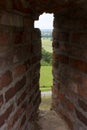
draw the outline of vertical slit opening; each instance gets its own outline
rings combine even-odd
[[[42,101],[39,108],[41,110],[49,110],[51,107],[51,97],[52,93],[51,91],[53,82],[52,71],[52,51],[53,53],[52,46],[52,38],[53,22],[53,14],[48,14],[44,13],[41,15],[40,16],[38,21],[35,21],[35,28],[39,28],[41,30],[41,34],[42,50],[42,57],[41,62],[40,77],[40,83],[41,97]]]

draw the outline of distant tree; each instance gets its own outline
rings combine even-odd
[[[50,29],[47,30],[45,29],[41,31],[41,33],[42,37],[49,38],[53,37],[52,36],[52,30]]]
[[[42,56],[41,65],[44,66],[48,66],[52,64],[52,53],[48,52],[44,49],[42,47]]]

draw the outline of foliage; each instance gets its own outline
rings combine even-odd
[[[51,67],[52,63],[52,43],[51,39],[52,41],[51,37],[49,38],[42,38],[42,57],[41,64],[41,68],[40,72],[41,70],[40,75],[40,87],[41,91],[50,91],[51,90],[52,82],[52,65]]]
[[[44,66],[52,65],[52,53],[46,51],[46,50],[42,48],[42,56],[41,65]]]
[[[43,48],[47,51],[51,53],[52,53],[52,38],[44,38],[40,39],[42,40],[42,48]]]
[[[52,29],[42,29],[41,32],[42,37],[48,38],[52,37]]]

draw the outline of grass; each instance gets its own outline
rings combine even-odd
[[[41,66],[40,75],[40,89],[43,91],[47,91],[51,90],[52,82],[52,66]]]
[[[41,66],[40,75],[40,89],[42,92],[47,91],[45,92],[50,91],[51,91],[52,81],[52,66]],[[51,106],[51,96],[43,96],[42,99],[39,109],[42,110],[50,110]],[[47,51],[52,53],[52,40],[51,42],[50,38],[46,39],[48,38],[42,38],[42,47]]]
[[[52,66],[41,66],[40,75],[40,90],[43,91],[50,91],[51,90],[52,82]],[[42,38],[42,47],[47,51],[52,53],[52,43],[51,38]]]
[[[40,87],[40,89],[42,92],[46,92],[51,90],[51,87],[47,87],[47,88]]]
[[[47,51],[52,53],[52,43],[51,38],[42,38],[42,47]]]

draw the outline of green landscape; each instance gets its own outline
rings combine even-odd
[[[43,35],[45,36],[42,36],[42,56],[41,63],[40,78],[40,87],[41,91],[50,91],[52,86],[52,41],[51,36],[48,35],[51,34],[50,31],[48,33],[44,31]],[[45,35],[46,33],[46,37]]]
[[[41,90],[44,91],[50,91],[51,90],[52,82],[52,66],[41,66],[41,73],[40,82]]]
[[[50,38],[42,38],[42,47],[48,52],[52,53],[52,39]]]

